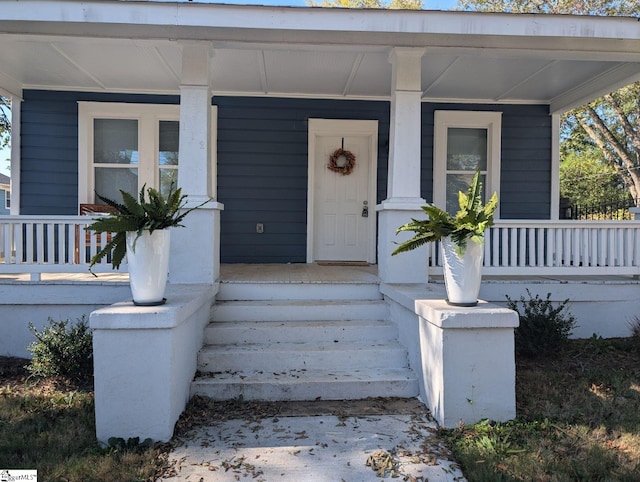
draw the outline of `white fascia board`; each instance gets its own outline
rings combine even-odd
[[[591,39],[615,42],[623,50],[637,51],[640,43],[640,31],[636,18],[530,14],[510,14],[444,11],[413,11],[365,9],[361,10],[311,7],[276,7],[193,3],[118,1],[105,0],[80,2],[74,1],[14,0],[2,2],[2,19],[0,23],[0,32],[72,35],[89,35],[110,37],[163,38],[169,37],[208,40],[280,41],[289,43],[318,42],[337,44],[411,45],[418,40],[423,41],[418,34],[440,37],[447,43],[434,43],[446,46],[456,44],[456,38],[480,37],[507,48],[515,38],[530,39],[579,39],[581,44]]]

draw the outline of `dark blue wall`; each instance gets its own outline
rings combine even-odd
[[[218,199],[226,205],[222,215],[221,256],[223,262],[306,262],[306,244],[308,137],[308,118],[355,119],[371,119],[379,121],[378,170],[378,201],[383,199],[386,192],[389,116],[389,102],[378,102],[261,98],[220,98],[213,98],[218,107]],[[256,223],[264,223],[264,234],[256,234]]]
[[[428,201],[432,200],[433,184],[433,145],[434,111],[441,110],[494,111],[502,112],[501,169],[500,194],[500,219],[548,219],[550,211],[551,173],[551,119],[548,106],[542,105],[494,105],[425,103],[422,107],[422,168],[421,177],[422,197]]]
[[[217,97],[212,100],[218,107],[218,200],[226,205],[221,217],[221,262],[305,262],[306,254],[307,149],[309,118],[370,119],[379,121],[378,158],[378,202],[386,197],[389,120],[389,103],[382,101]],[[22,109],[21,213],[26,214],[77,214],[78,140],[78,101],[92,101],[176,104],[179,96],[163,96],[36,91],[25,91]],[[549,213],[551,150],[551,121],[547,106],[443,104],[422,104],[422,196],[428,201],[432,199],[433,115],[434,110],[493,110],[502,112],[501,218],[547,218]],[[262,235],[255,232],[257,222],[266,225]]]

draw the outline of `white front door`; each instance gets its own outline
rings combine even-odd
[[[309,119],[309,193],[307,262],[319,261],[375,262],[375,199],[377,148],[377,121],[365,121]],[[355,162],[350,173],[335,172],[329,168],[330,158],[339,149],[350,152],[355,158]],[[346,160],[342,155],[335,163],[341,167]]]

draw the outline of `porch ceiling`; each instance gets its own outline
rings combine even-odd
[[[23,89],[54,89],[117,92],[178,93],[181,74],[181,46],[184,41],[210,41],[214,55],[210,70],[214,95],[267,95],[389,99],[391,91],[391,65],[387,58],[393,46],[425,47],[422,65],[422,89],[425,100],[549,103],[553,112],[564,110],[640,78],[640,30],[636,19],[529,15],[504,15],[457,12],[348,10],[307,8],[284,8],[165,2],[39,2],[26,0],[4,2],[0,30],[0,90],[20,96]]]

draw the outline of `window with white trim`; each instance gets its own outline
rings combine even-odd
[[[101,203],[95,195],[96,192],[111,199],[121,200],[119,189],[125,190],[135,196],[144,185],[158,189],[166,195],[172,183],[177,184],[179,141],[179,105],[133,104],[88,102],[79,102],[79,203]]]
[[[500,180],[501,136],[501,112],[461,111],[436,111],[434,117],[434,179],[433,200],[434,204],[452,214],[458,210],[458,192],[467,190],[476,170],[480,169],[485,199],[494,192],[499,192]],[[494,217],[499,218],[498,210]]]
[[[10,200],[11,194],[9,190],[4,190],[5,196],[5,209],[10,210],[11,204],[11,198]]]

